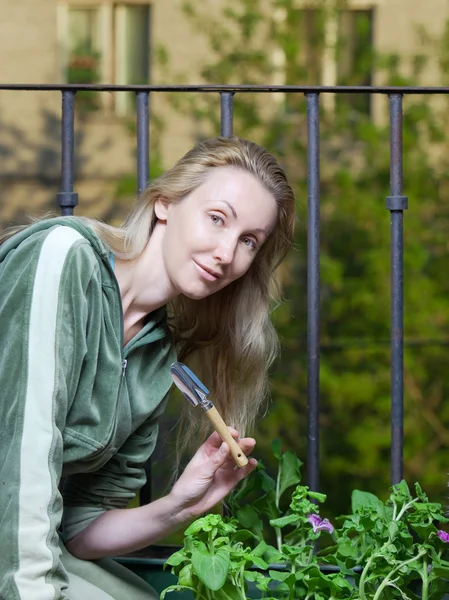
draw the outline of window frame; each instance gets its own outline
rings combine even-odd
[[[117,54],[116,39],[116,9],[125,6],[143,6],[149,9],[148,31],[149,45],[149,57],[148,80],[150,82],[151,68],[151,12],[153,5],[152,0],[71,0],[57,3],[57,31],[58,59],[57,70],[60,81],[67,82],[66,70],[69,62],[70,50],[68,41],[69,23],[69,10],[74,8],[85,9],[98,9],[98,23],[99,51],[101,55],[101,59],[99,67],[99,83],[106,84],[122,83],[117,80],[117,71],[116,58]],[[127,103],[120,100],[117,96],[118,92],[114,94],[100,95],[100,109],[113,112],[121,116],[128,116]]]

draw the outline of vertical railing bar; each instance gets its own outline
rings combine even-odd
[[[390,108],[390,195],[387,199],[386,205],[390,213],[391,290],[391,483],[395,484],[401,481],[403,477],[403,445],[404,437],[403,424],[404,410],[403,403],[404,391],[403,370],[404,351],[403,318],[404,314],[403,297],[403,210],[407,209],[407,199],[403,194],[403,157],[402,134],[402,94],[397,94],[389,94]]]
[[[150,158],[149,141],[149,92],[144,91],[136,92],[136,120],[137,142],[137,191],[139,196],[147,186],[149,181],[149,162]],[[139,499],[140,506],[148,504],[152,501],[152,459],[150,458],[145,465],[146,481],[140,490]]]
[[[307,354],[308,358],[307,369],[308,436],[307,457],[307,484],[311,490],[319,491],[319,387],[320,349],[319,343],[320,323],[320,177],[319,114],[319,94],[315,93],[306,94],[307,104],[307,135],[308,143],[307,148],[308,176],[307,273]]]
[[[233,100],[234,92],[220,92],[221,104],[221,136],[227,137],[231,137],[233,134]]]
[[[75,91],[71,90],[66,90],[62,92],[62,109],[61,132],[61,190],[57,195],[57,202],[61,210],[63,216],[73,215],[73,209],[78,203],[78,194],[73,192],[74,186],[74,126],[75,104]]]
[[[137,180],[138,194],[141,194],[148,184],[149,180],[149,96],[149,92],[136,92],[137,148]]]

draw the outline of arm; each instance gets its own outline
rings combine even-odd
[[[67,547],[72,554],[83,559],[94,559],[131,552],[147,546],[165,537],[192,519],[209,510],[224,498],[235,486],[240,481],[257,466],[257,460],[251,459],[246,467],[235,469],[235,464],[227,445],[222,443],[217,433],[213,433],[198,450],[169,494],[147,505],[131,509],[116,509],[105,512],[96,519],[85,529],[67,543]],[[239,443],[246,455],[254,449],[255,440],[251,438],[244,438]],[[236,430],[230,430],[234,437],[238,437]]]
[[[0,357],[0,378],[3,399],[0,403],[1,438],[0,545],[0,597],[16,600],[25,597],[66,599],[67,576],[60,561],[58,530],[61,518],[62,505],[58,487],[62,464],[62,436],[70,393],[67,381],[77,379],[75,353],[83,353],[82,344],[76,349],[71,347],[73,321],[59,319],[66,308],[75,309],[74,297],[83,302],[79,287],[80,278],[72,278],[63,292],[67,258],[82,236],[67,228],[59,228],[47,233],[33,235],[3,257],[0,267],[0,337],[3,341]]]

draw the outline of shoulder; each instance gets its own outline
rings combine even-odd
[[[64,278],[76,277],[85,280],[89,279],[94,275],[100,276],[100,267],[101,259],[97,254],[87,238],[83,236],[80,232],[69,226],[61,225],[57,225],[49,231],[42,241],[38,259],[38,269],[40,265],[46,270],[52,270],[59,271],[64,274]]]
[[[15,235],[0,246],[0,269],[5,276],[7,272],[12,274],[16,272],[33,274],[44,273],[48,276],[59,273],[59,275],[68,271],[72,274],[78,273],[82,279],[89,278],[101,270],[101,264],[105,259],[105,252],[98,253],[98,238],[91,232],[78,227],[74,227],[71,222],[63,219],[52,219],[34,224]]]
[[[42,258],[52,261],[61,261],[72,251],[78,249],[82,252],[89,253],[90,245],[85,237],[77,230],[69,226],[57,224],[45,231],[37,233],[35,239],[30,240],[33,245],[38,244],[39,248],[37,248]]]

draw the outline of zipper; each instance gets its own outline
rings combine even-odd
[[[138,348],[151,342],[153,342],[165,337],[166,333],[163,327],[157,331],[157,333],[148,339],[146,335],[139,339],[133,344],[133,338],[123,347],[124,327],[123,309],[120,297],[120,288],[115,274],[109,260],[105,260],[115,284],[119,299],[120,327],[120,345],[122,357],[130,354],[130,352]],[[122,358],[122,377],[125,377],[128,359]]]

